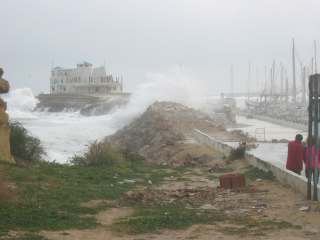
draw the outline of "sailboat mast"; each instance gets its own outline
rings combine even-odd
[[[295,104],[296,100],[296,71],[295,54],[295,43],[293,38],[292,40],[292,45],[293,43],[292,48],[292,69],[293,73],[292,71],[293,82],[292,93],[293,101]]]
[[[314,68],[316,74],[317,72],[317,43],[315,39],[314,41]]]
[[[276,64],[275,60],[273,60],[272,69],[272,92],[275,93],[274,88],[275,90],[275,74]]]
[[[267,74],[268,70],[267,72],[267,67],[265,64],[265,75],[264,90],[264,94],[268,93],[267,92],[267,84],[268,76],[267,78],[268,72]]]
[[[230,86],[231,96],[233,99],[234,95],[234,75],[233,64],[231,64],[230,67]]]
[[[270,71],[270,98],[273,94],[273,70],[271,66]]]
[[[280,66],[280,82],[281,80],[280,87],[280,92],[281,100],[283,99],[284,87],[284,78],[283,65],[281,61]]]
[[[302,103],[305,107],[306,103],[306,68],[307,67],[303,66],[301,71],[302,83],[301,81],[302,87]]]
[[[248,66],[248,82],[247,85],[248,83],[247,87],[248,95],[247,97],[249,101],[250,97],[250,91],[251,77],[251,64],[249,61]]]
[[[289,95],[289,88],[288,77],[287,70],[285,70],[285,94],[286,98],[285,96],[286,103],[288,103]]]

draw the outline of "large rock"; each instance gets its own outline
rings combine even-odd
[[[7,81],[3,79],[1,79],[0,84],[0,93],[8,93],[9,89],[9,85],[8,81]]]
[[[0,97],[0,160],[12,163],[16,163],[15,162],[11,154],[10,147],[10,136],[9,119],[8,115],[6,112],[6,104]],[[9,85],[7,81],[3,79],[2,80],[3,71],[0,67],[0,93],[7,93],[9,90]]]
[[[171,102],[155,102],[139,117],[130,124],[117,132],[113,135],[106,138],[105,142],[125,149],[130,151],[137,152],[144,157],[147,161],[160,164],[166,164],[179,166],[193,161],[194,156],[186,153],[186,143],[194,128],[201,127],[211,127],[215,128],[216,124],[213,119],[209,118],[206,114],[177,103]]]

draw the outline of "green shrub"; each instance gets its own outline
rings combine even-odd
[[[275,178],[273,174],[270,170],[268,171],[264,171],[256,167],[254,167],[250,166],[246,171],[245,173],[246,177],[247,177],[251,180],[261,179],[266,180],[274,180],[274,178]]]
[[[43,148],[39,139],[33,136],[31,136],[29,132],[18,122],[11,122],[10,124],[11,132],[10,141],[11,147],[11,151],[13,155],[17,161],[22,161],[29,162],[38,161],[42,160],[42,157],[45,153]]]
[[[113,165],[114,163],[122,161],[124,159],[124,155],[122,151],[111,146],[111,145],[96,141],[89,145],[87,152],[81,155],[74,155],[71,160],[70,162],[75,165],[84,166],[88,166],[109,165]]]
[[[240,143],[238,147],[234,149],[232,149],[228,158],[230,160],[234,160],[241,159],[245,157],[246,147],[247,146],[243,143]]]

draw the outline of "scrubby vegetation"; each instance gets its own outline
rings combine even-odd
[[[33,162],[42,160],[42,158],[45,153],[43,148],[39,139],[33,136],[23,127],[21,123],[17,122],[11,122],[10,124],[11,132],[10,141],[11,147],[11,151],[16,160],[16,161],[21,162],[21,161],[26,162]]]
[[[246,150],[246,145],[244,144],[238,144],[240,145],[236,148],[231,150],[230,154],[228,158],[230,160],[235,160],[244,158]]]
[[[113,226],[114,229],[120,231],[125,231],[129,233],[137,234],[155,232],[164,229],[180,229],[185,228],[194,224],[212,224],[218,221],[224,221],[225,216],[222,212],[214,211],[201,211],[194,209],[189,209],[182,205],[170,204],[166,204],[168,205],[156,206],[152,208],[147,208],[141,207],[137,209],[133,216],[129,217],[125,219],[121,220]]]
[[[274,180],[274,176],[272,172],[270,171],[264,171],[256,167],[249,166],[245,173],[245,176],[251,180],[261,179],[264,180]]]
[[[96,141],[89,145],[88,149],[85,153],[81,155],[77,154],[73,156],[70,162],[74,165],[81,166],[108,166],[121,163],[122,162],[129,162],[142,161],[143,157],[136,153],[132,152],[127,149],[123,149],[117,148],[109,144],[101,142]]]
[[[191,208],[186,208],[185,205],[168,204],[164,205],[160,205],[149,208],[142,207],[136,208],[135,212],[132,216],[119,220],[117,223],[113,224],[113,230],[124,232],[131,234],[137,234],[157,232],[164,229],[183,229],[195,224],[214,224],[220,232],[230,235],[246,236],[250,235],[257,236],[263,236],[266,231],[275,231],[283,229],[301,229],[301,226],[292,224],[286,221],[255,219],[251,216],[235,215],[228,215],[224,210],[207,210]],[[225,226],[219,223],[230,223]]]
[[[278,231],[284,229],[301,229],[301,226],[292,224],[286,221],[270,220],[258,220],[248,217],[239,217],[229,220],[235,225],[218,227],[219,230],[224,233],[228,235],[245,236],[251,235],[257,237],[265,236],[266,235],[266,231]]]
[[[117,162],[119,162],[123,160],[123,158],[122,154],[119,150],[114,148],[109,145],[105,144],[101,142],[96,141],[93,143],[89,145],[88,151],[81,155],[76,155],[71,159],[71,163],[76,165],[83,166],[88,166],[107,165],[111,165]]]

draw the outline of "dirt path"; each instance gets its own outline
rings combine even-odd
[[[56,240],[73,240],[77,239],[82,240],[86,240],[90,239],[95,240],[118,239],[132,239],[130,238],[123,238],[114,233],[115,232],[110,231],[110,227],[112,223],[114,223],[117,219],[129,216],[133,213],[133,209],[129,208],[112,208],[105,211],[99,212],[96,216],[97,221],[100,225],[96,229],[84,230],[74,230],[51,232],[46,231],[41,233],[49,239]]]

